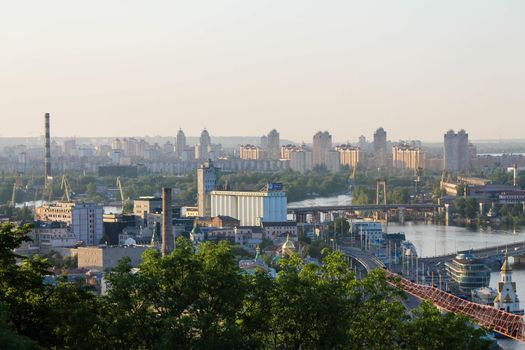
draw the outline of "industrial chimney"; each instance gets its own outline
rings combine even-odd
[[[162,257],[174,250],[174,240],[172,228],[172,192],[171,188],[162,188],[162,242],[161,249]]]
[[[49,183],[52,178],[51,167],[51,151],[50,128],[50,115],[49,113],[45,113],[45,161],[44,159],[45,165],[44,173],[45,179],[45,185],[46,189]]]

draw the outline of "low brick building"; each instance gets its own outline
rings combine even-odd
[[[80,247],[77,249],[78,263],[78,268],[96,269],[102,271],[111,269],[117,266],[119,261],[125,257],[129,257],[131,260],[131,266],[136,267],[141,261],[141,256],[144,251],[151,247],[145,246],[110,246],[106,247]]]

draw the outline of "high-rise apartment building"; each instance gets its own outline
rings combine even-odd
[[[51,160],[51,149],[50,126],[50,114],[46,112],[45,117],[45,143],[44,164],[44,177],[45,187],[47,190],[52,180],[52,176],[51,167],[52,169]]]
[[[268,149],[268,136],[266,135],[262,135],[260,139],[260,146],[266,154]]]
[[[353,146],[349,144],[344,144],[336,147],[336,151],[339,152],[340,160],[340,164],[343,166],[347,166],[351,168],[355,167],[359,164],[364,162],[365,158],[364,153],[361,148]]]
[[[331,149],[326,153],[326,157],[325,166],[327,170],[334,173],[339,171],[341,166],[340,161],[340,154],[338,151]]]
[[[72,211],[72,231],[79,241],[83,241],[87,246],[98,245],[103,236],[103,208],[101,205],[85,203],[87,204],[75,204],[75,205]]]
[[[259,147],[254,145],[246,144],[248,145],[242,145],[240,146],[239,155],[240,159],[247,160],[259,160],[263,159],[263,152],[262,148]]]
[[[122,141],[122,148],[126,157],[137,157],[138,155],[139,142],[134,138],[124,138]]]
[[[360,135],[362,136],[359,136],[357,146],[364,152],[368,153],[370,145],[368,141],[364,135]]]
[[[211,215],[210,198],[210,192],[217,188],[218,181],[220,174],[220,169],[215,167],[212,161],[205,161],[197,170],[197,183],[198,205],[199,216],[203,217]]]
[[[444,136],[444,170],[454,172],[461,172],[467,170],[470,165],[470,155],[468,135],[465,130],[461,130],[457,133],[450,129]]]
[[[121,140],[118,138],[116,138],[112,143],[111,147],[112,147],[113,150],[121,150],[123,149],[123,145]]]
[[[373,144],[373,149],[375,161],[377,166],[382,167],[387,167],[387,135],[386,131],[382,128],[378,128],[374,133]]]
[[[210,157],[211,143],[211,138],[208,131],[205,128],[200,135],[199,144],[196,145],[195,150],[195,158],[204,161],[209,159]]]
[[[175,147],[176,156],[178,159],[182,159],[183,157],[184,152],[186,148],[186,138],[184,133],[181,128],[179,130],[176,137],[176,149]]]
[[[420,148],[415,148],[408,143],[402,142],[393,147],[392,151],[393,161],[393,167],[400,169],[416,169],[425,167],[425,152]]]
[[[289,155],[290,165],[290,169],[291,169],[300,173],[303,174],[313,169],[312,160],[312,150],[308,149],[303,145],[301,148],[293,151]]]
[[[289,160],[291,157],[291,153],[294,152],[300,151],[305,147],[303,146],[299,146],[291,144],[287,144],[282,146],[281,147],[280,155],[281,159]]]
[[[68,156],[72,156],[76,155],[77,146],[76,145],[76,140],[74,139],[64,140],[64,153]]]
[[[332,147],[332,137],[327,131],[323,132],[319,131],[313,137],[313,166],[327,166],[328,160],[328,154]]]
[[[280,140],[279,133],[274,129],[268,133],[267,138],[267,157],[268,159],[277,160],[280,158]]]

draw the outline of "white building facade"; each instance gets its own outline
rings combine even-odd
[[[237,191],[216,191],[210,192],[211,206],[211,216],[230,216],[239,220],[241,226],[257,226],[264,222],[281,222],[287,220],[287,199],[284,191],[263,191],[259,192]]]
[[[88,246],[98,245],[103,236],[103,208],[101,205],[93,204],[76,204],[72,209],[72,224],[71,222],[72,231],[75,235],[77,240],[84,242]]]
[[[523,315],[523,310],[520,310],[519,299],[516,293],[516,283],[512,281],[512,269],[510,266],[507,252],[505,255],[505,259],[501,268],[500,276],[500,280],[498,283],[498,294],[494,301],[494,307],[501,310],[511,313]]]

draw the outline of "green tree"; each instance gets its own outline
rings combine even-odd
[[[108,313],[107,323],[110,345],[115,348],[171,348],[176,346],[184,348],[237,348],[242,338],[238,336],[241,330],[237,323],[245,295],[245,281],[239,271],[229,245],[225,241],[216,245],[209,243],[201,245],[197,253],[193,253],[193,247],[189,241],[179,238],[174,252],[165,257],[161,257],[158,252],[151,250],[146,252],[139,272],[132,274],[129,261],[122,262],[109,278],[111,288],[105,300]],[[129,329],[131,334],[120,334],[122,329]]]
[[[373,197],[373,195],[371,192],[367,190],[363,187],[360,186],[356,188],[357,189],[353,192],[353,196],[352,203],[357,205],[364,204],[370,204]]]
[[[379,350],[398,349],[402,348],[403,325],[407,322],[408,318],[402,300],[403,293],[387,284],[384,271],[376,270],[360,281],[356,282],[356,287],[352,291],[353,296],[350,308],[352,310],[351,321],[348,333],[350,346],[349,349],[370,349]]]
[[[8,320],[7,314],[2,306],[0,306],[0,343],[3,349],[11,349],[32,350],[41,349],[38,343],[26,337],[18,335],[10,326]]]
[[[327,256],[325,260],[326,264],[322,267],[315,265],[305,265],[297,255],[282,260],[282,270],[277,278],[271,299],[271,310],[272,318],[269,342],[274,348],[291,349],[303,348],[308,349],[330,349],[344,344],[351,314],[348,306],[348,293],[355,281],[352,274],[345,264],[340,252],[336,252]]]
[[[459,197],[454,201],[454,205],[456,209],[456,211],[459,217],[464,218],[466,217],[466,199],[463,197]]]
[[[178,238],[174,251],[163,257],[155,249],[147,250],[138,269],[132,269],[129,258],[123,259],[107,277],[110,288],[106,296],[96,296],[87,288],[60,278],[55,286],[42,283],[50,264],[42,258],[25,259],[16,256],[13,250],[28,240],[29,226],[18,227],[8,223],[0,228],[0,340],[3,348],[40,349],[156,349],[177,348],[186,349],[373,349],[487,349],[487,343],[480,338],[486,333],[471,326],[468,319],[451,314],[443,314],[426,304],[409,316],[403,304],[403,293],[389,285],[382,270],[371,271],[364,279],[356,280],[342,253],[323,250],[323,265],[306,264],[297,254],[281,259],[279,276],[274,280],[261,270],[254,275],[244,275],[237,265],[230,245],[224,241],[218,244],[204,243],[196,251],[189,240]],[[17,259],[23,259],[22,264],[17,264]]]
[[[98,313],[94,296],[76,285],[60,282],[56,287],[43,283],[44,277],[49,274],[50,265],[47,260],[37,256],[31,259],[16,255],[13,250],[25,242],[30,241],[28,234],[31,229],[30,225],[18,227],[12,224],[5,224],[0,227],[0,303],[3,307],[3,316],[21,338],[30,338],[44,348],[50,348],[54,347],[79,349],[86,348],[90,345],[90,331],[95,325],[95,319]],[[17,265],[17,260],[23,261]]]
[[[389,191],[388,197],[388,201],[389,203],[398,204],[403,204],[408,203],[410,202],[410,198],[409,189],[405,187],[398,187],[393,190]]]
[[[467,198],[465,204],[465,214],[467,218],[472,219],[476,218],[479,211],[479,204],[475,198]]]
[[[475,328],[470,325],[470,320],[464,316],[441,312],[430,303],[426,302],[413,311],[414,318],[407,325],[405,336],[406,344],[406,349],[423,350],[437,350],[460,349],[471,350],[484,349],[488,349],[490,345],[489,341],[485,339],[487,332],[481,328]]]

